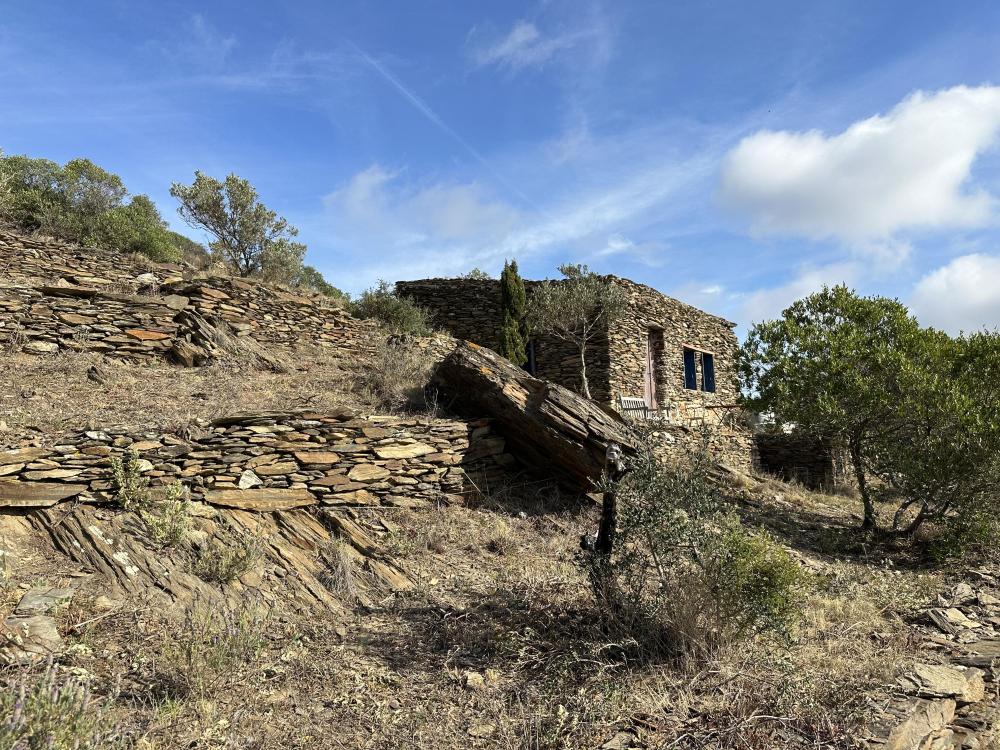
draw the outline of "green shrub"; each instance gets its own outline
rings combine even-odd
[[[129,448],[121,457],[111,456],[112,477],[116,501],[125,511],[140,511],[149,507],[150,499],[148,481],[141,471],[139,453],[133,448]]]
[[[787,633],[796,619],[803,602],[805,577],[801,569],[788,552],[762,532],[752,532],[742,527],[737,517],[729,517],[723,521],[719,532],[708,537],[705,542],[700,566],[701,574],[708,589],[712,630],[720,634],[724,640],[732,640],[761,632]]]
[[[699,451],[682,460],[665,464],[649,451],[635,458],[623,479],[616,484],[606,480],[603,489],[617,492],[619,510],[616,540],[609,558],[595,552],[585,556],[595,594],[610,620],[652,651],[679,654],[704,654],[731,642],[761,634],[787,634],[804,602],[806,578],[788,552],[764,535],[743,529],[736,517],[726,512],[709,475],[711,466],[705,451]]]
[[[153,503],[149,510],[140,511],[152,541],[159,547],[171,547],[179,545],[187,538],[191,525],[190,501],[185,487],[179,481],[166,487],[165,497],[162,501]]]
[[[942,563],[974,557],[978,560],[997,558],[1000,547],[1000,517],[995,508],[988,506],[979,508],[971,508],[962,513],[954,514],[935,526],[931,532],[931,537],[926,546],[927,555],[936,562]]]
[[[126,747],[125,740],[116,730],[113,722],[102,706],[95,704],[86,685],[72,678],[60,678],[54,665],[50,664],[39,681],[32,683],[27,673],[20,673],[5,690],[0,691],[0,747],[18,750],[107,750]]]
[[[380,280],[376,287],[364,291],[359,299],[350,303],[350,310],[355,317],[376,320],[391,332],[396,334],[427,335],[431,332],[428,311],[406,298],[398,297],[385,280]]]
[[[215,583],[229,583],[236,580],[252,569],[264,554],[264,537],[259,533],[237,530],[233,539],[223,543],[214,541],[201,549],[196,556],[192,570],[202,580]]]

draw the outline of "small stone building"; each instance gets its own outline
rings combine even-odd
[[[668,423],[690,427],[726,424],[737,419],[736,353],[738,345],[733,323],[665,295],[648,286],[610,275],[607,279],[621,287],[629,301],[624,317],[590,344],[587,354],[587,375],[593,397],[619,411],[634,398]],[[452,278],[397,282],[397,292],[430,310],[434,324],[455,336],[497,350],[501,317],[499,280]],[[542,335],[529,342],[527,370],[541,378],[578,390],[580,382],[579,353],[573,345]],[[540,282],[526,281],[528,297]]]

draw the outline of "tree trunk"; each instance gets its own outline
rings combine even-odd
[[[579,346],[580,355],[581,393],[585,398],[590,399],[592,398],[589,387],[586,370],[586,344],[582,342]]]
[[[849,448],[855,476],[864,506],[864,518],[861,528],[865,530],[873,530],[877,528],[877,523],[874,505],[866,479],[864,470],[860,436],[852,436],[849,442]]]

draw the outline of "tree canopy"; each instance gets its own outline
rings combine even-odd
[[[157,261],[174,261],[180,259],[183,249],[177,235],[169,231],[153,202],[145,195],[130,196],[121,178],[86,159],[72,159],[63,166],[47,159],[36,159],[25,156],[0,157],[0,217],[24,230],[39,231],[86,246],[141,253]]]
[[[837,285],[793,303],[778,319],[753,326],[741,351],[741,376],[750,406],[817,435],[842,440],[847,446],[864,506],[864,529],[877,528],[876,501],[893,502],[891,530],[911,534],[927,519],[942,519],[973,504],[993,503],[989,488],[996,481],[1000,436],[1000,339],[995,333],[953,338],[939,331],[922,327],[899,301],[878,297],[862,297],[846,287]]]

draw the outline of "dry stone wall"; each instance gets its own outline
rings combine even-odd
[[[620,397],[644,397],[647,345],[653,344],[653,367],[659,412],[655,415],[667,455],[675,454],[706,437],[713,453],[730,465],[749,471],[754,464],[753,436],[737,404],[736,354],[739,345],[731,322],[661,294],[650,287],[620,277],[607,277],[626,294],[628,303],[625,315],[588,348],[587,373],[594,399],[617,409]],[[430,310],[433,322],[455,336],[497,350],[500,313],[500,288],[497,280],[459,279],[429,279],[397,282],[396,291]],[[579,384],[578,353],[564,342],[541,336],[536,343],[536,376],[576,390]],[[715,392],[685,388],[684,348],[714,354]],[[526,281],[527,296],[540,282]],[[696,381],[703,382],[700,364]]]
[[[121,255],[0,232],[0,273],[0,311],[0,349],[42,354],[63,350],[90,351],[121,357],[171,357],[189,366],[211,358],[200,349],[199,330],[223,320],[229,332],[271,345],[288,346],[309,342],[349,355],[369,351],[377,328],[372,322],[353,319],[345,310],[321,298],[301,296],[242,279],[216,278],[187,281],[182,278],[179,267],[161,264],[149,270],[131,266]]]
[[[761,470],[787,481],[799,482],[810,488],[828,490],[853,483],[851,476],[849,461],[845,447],[830,440],[797,432],[760,431],[754,437]]]
[[[654,373],[658,405],[672,423],[693,427],[709,424],[719,425],[726,421],[728,413],[736,411],[738,391],[735,366],[738,342],[733,330],[735,324],[664,295],[647,286],[616,277],[615,282],[622,288],[628,300],[626,315],[613,329],[609,337],[610,355],[609,385],[612,398],[643,396],[647,342],[653,342]],[[714,354],[716,391],[712,392],[685,388],[684,353],[685,347]],[[697,380],[700,386],[702,373],[699,368]]]
[[[46,507],[71,499],[87,502],[110,502],[115,496],[111,459],[135,451],[140,471],[153,489],[179,482],[188,488],[193,499],[224,507],[268,511],[310,506],[404,506],[439,501],[460,501],[463,495],[497,480],[516,468],[516,461],[506,451],[505,440],[494,432],[489,420],[457,420],[380,417],[363,418],[347,411],[333,414],[314,414],[306,412],[246,414],[216,421],[192,438],[157,432],[134,433],[112,428],[63,434],[50,446],[25,444],[0,452],[0,507]]]

